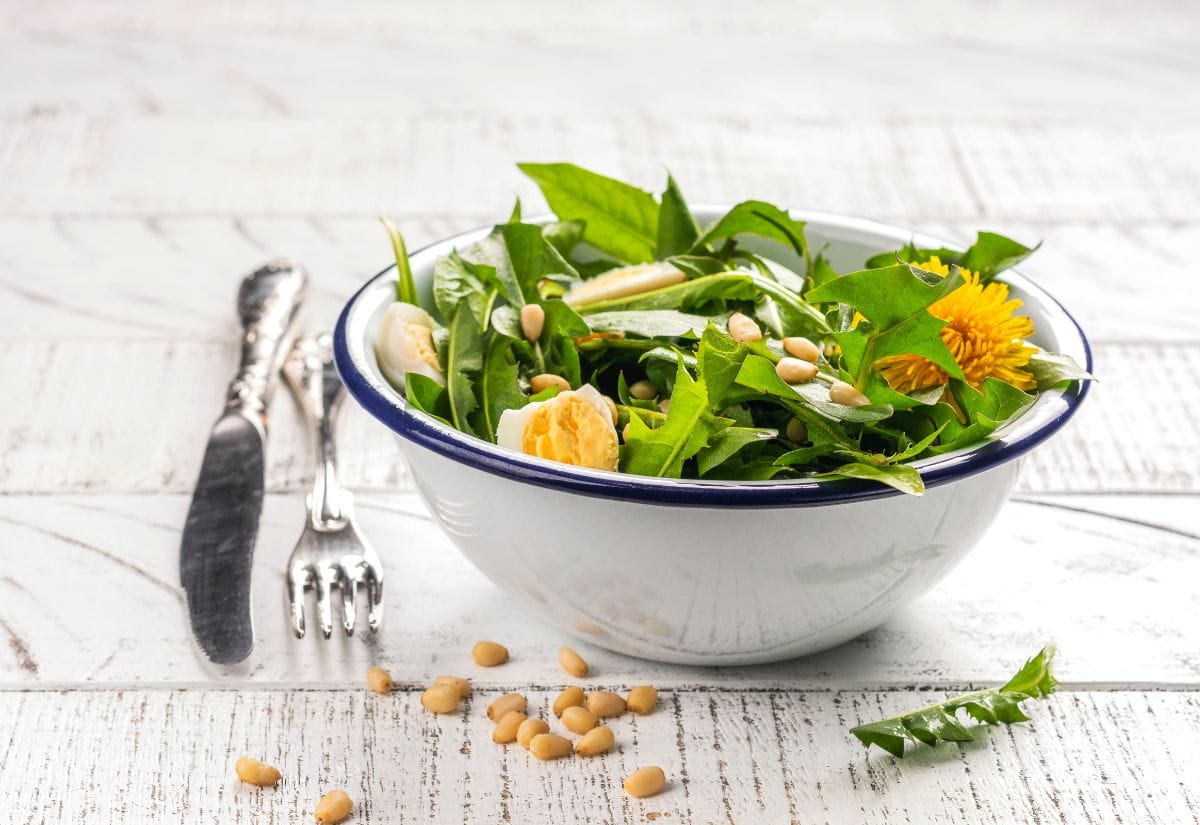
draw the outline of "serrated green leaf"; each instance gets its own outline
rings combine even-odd
[[[657,245],[659,205],[650,193],[620,181],[565,163],[534,164],[521,162],[517,167],[537,183],[551,208],[561,220],[576,220],[584,222],[584,239],[597,249],[626,263],[640,263],[654,260]]]
[[[450,413],[446,388],[441,384],[427,376],[414,372],[408,372],[405,376],[405,394],[408,404],[412,407],[449,425]]]
[[[821,479],[852,478],[879,482],[905,493],[917,496],[924,495],[925,487],[918,471],[907,464],[886,464],[880,465],[862,462],[850,462],[816,476]]]
[[[735,426],[729,426],[714,435],[706,445],[697,454],[697,472],[702,477],[732,458],[744,448],[752,444],[758,444],[777,437],[778,431],[765,428],[750,428]]]
[[[741,365],[736,380],[738,385],[786,402],[790,405],[811,410],[830,420],[853,423],[868,423],[888,418],[893,412],[889,406],[876,406],[850,407],[829,401],[827,387],[815,382],[793,385],[786,384],[778,375],[773,364],[767,359],[757,355],[748,355]]]
[[[714,242],[743,234],[752,234],[774,240],[791,248],[798,256],[807,261],[809,256],[804,222],[794,220],[787,212],[767,202],[752,200],[737,204],[728,212],[706,229],[693,248],[693,252],[703,252]]]
[[[678,478],[681,474],[684,462],[697,454],[717,432],[731,425],[731,421],[714,416],[709,410],[707,391],[703,381],[692,378],[681,361],[678,366],[671,396],[671,403],[664,423],[653,431],[645,425],[639,417],[631,417],[628,437],[622,451],[622,469],[626,472],[641,475]]]
[[[518,409],[526,404],[527,399],[521,389],[518,378],[519,368],[516,360],[512,354],[512,339],[501,335],[495,335],[484,357],[484,363],[479,383],[480,410],[483,427],[480,436],[495,443],[500,416],[508,409]]]
[[[699,235],[699,228],[687,205],[683,195],[673,177],[668,175],[667,185],[661,197],[658,219],[656,257],[660,260],[687,252],[695,243]]]
[[[983,724],[1013,724],[1029,720],[1020,705],[1024,701],[1049,695],[1057,683],[1049,669],[1055,649],[1049,645],[1032,657],[1008,683],[1001,687],[963,695],[895,717],[854,727],[850,731],[864,746],[877,745],[894,756],[904,758],[906,739],[932,746],[947,741],[970,741],[973,737],[970,730],[959,721],[956,711],[965,710],[970,718]]]
[[[750,353],[749,347],[736,341],[732,337],[710,324],[704,329],[696,355],[696,366],[699,376],[705,380],[708,392],[711,411],[716,412],[727,406],[731,390],[735,387],[742,364]]]
[[[452,422],[457,429],[473,435],[478,435],[468,418],[478,405],[471,376],[479,373],[483,366],[482,351],[478,325],[469,305],[465,303],[458,307],[451,319],[446,359],[447,390]]]
[[[1076,381],[1095,380],[1094,376],[1087,372],[1068,355],[1040,351],[1033,354],[1024,368],[1036,378],[1038,392],[1053,388],[1068,382]]]

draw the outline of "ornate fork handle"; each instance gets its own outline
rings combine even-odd
[[[351,515],[352,497],[341,486],[337,476],[335,431],[338,413],[345,395],[344,387],[333,364],[331,338],[327,333],[314,337],[305,337],[297,342],[283,370],[293,387],[309,425],[317,434],[317,462],[308,505],[312,529],[323,532],[336,531],[346,526]]]

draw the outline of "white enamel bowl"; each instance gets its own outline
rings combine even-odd
[[[732,665],[782,660],[829,648],[870,630],[935,584],[964,557],[991,525],[1012,491],[1022,456],[1063,426],[1080,404],[1088,389],[1043,392],[1027,412],[978,447],[917,462],[929,489],[919,498],[868,482],[798,480],[750,483],[666,480],[579,469],[506,451],[408,410],[404,398],[385,381],[374,359],[373,343],[380,318],[395,294],[391,268],[371,279],[348,303],[335,330],[336,363],[349,391],[366,410],[396,434],[418,490],[451,540],[487,577],[561,630],[615,651],[674,663]],[[819,213],[797,212],[794,217],[807,221],[812,248],[823,248],[837,271],[856,271],[868,256],[914,240],[919,246],[944,247],[945,241],[887,225]],[[1052,297],[1013,271],[1002,275],[1035,323],[1037,345],[1067,354],[1091,370],[1091,353],[1080,327]],[[415,278],[427,301],[435,258],[488,234],[483,227],[428,246],[410,256]],[[701,223],[716,218],[724,209],[696,209]],[[744,246],[762,249],[772,245],[746,237]],[[787,263],[779,246],[770,250]]]

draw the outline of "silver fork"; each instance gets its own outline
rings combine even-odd
[[[315,589],[320,627],[326,640],[333,632],[333,590],[341,592],[342,624],[347,636],[352,635],[356,625],[358,585],[365,585],[368,602],[368,626],[375,632],[382,621],[383,570],[377,554],[364,539],[354,519],[352,494],[340,486],[337,477],[334,435],[338,411],[346,392],[333,364],[331,340],[329,334],[299,338],[288,357],[282,370],[310,426],[317,431],[318,457],[312,489],[306,500],[308,519],[287,566],[287,592],[292,626],[297,639],[305,636],[304,602],[306,589]]]

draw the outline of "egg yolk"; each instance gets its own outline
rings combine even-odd
[[[564,395],[550,400],[534,411],[524,429],[522,437],[522,450],[527,454],[576,466],[607,470],[616,470],[619,450],[615,431],[609,417],[599,412],[595,406],[573,395]]]
[[[432,331],[429,327],[416,323],[407,323],[405,327],[405,332],[412,343],[418,356],[427,364],[438,372],[442,372],[432,339]]]

